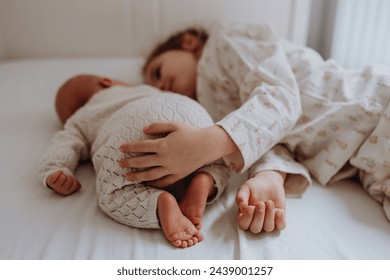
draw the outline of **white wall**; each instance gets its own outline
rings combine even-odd
[[[383,64],[390,65],[390,1],[386,0],[372,0],[368,1],[362,0],[339,0],[337,4],[337,12],[335,16],[334,36],[330,52],[330,56],[336,60],[342,65],[348,68],[358,68],[366,66],[368,64]]]
[[[308,36],[308,40],[307,42],[308,46],[316,50],[326,59],[330,57],[331,48],[333,40],[334,24],[336,11],[338,0],[311,0],[312,2],[311,13]]]
[[[3,26],[2,21],[0,16],[0,61],[7,59],[6,58],[5,47],[5,43],[3,33]]]
[[[3,31],[6,44],[6,51],[8,58],[18,58],[29,57],[77,55],[87,54],[92,56],[97,55],[107,55],[111,52],[121,56],[132,52],[132,46],[124,35],[128,27],[124,21],[123,1],[92,0],[32,0],[0,0],[0,16],[5,27]]]
[[[383,64],[390,65],[390,24],[390,1],[386,0],[312,0],[312,7],[310,25],[308,40],[308,46],[314,48],[325,58],[330,58],[335,59],[338,63],[347,68],[358,68],[363,67],[369,64]]]
[[[207,25],[213,22],[222,20],[237,21],[268,22],[274,28],[279,35],[302,43],[306,42],[309,0],[65,0],[0,0],[0,18],[3,28],[3,51],[0,44],[0,53],[6,54],[9,59],[30,57],[73,56],[128,56],[144,54],[159,40],[163,38],[173,31],[191,24],[198,24]]]

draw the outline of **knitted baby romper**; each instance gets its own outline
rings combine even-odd
[[[135,155],[122,153],[119,149],[120,145],[126,142],[137,141],[151,137],[143,134],[143,127],[153,122],[170,121],[189,123],[197,127],[203,127],[213,125],[211,118],[203,107],[193,100],[177,94],[162,92],[155,88],[147,86],[131,87],[115,87],[104,90],[95,95],[66,122],[64,129],[56,133],[48,147],[40,163],[39,177],[45,186],[47,177],[60,169],[66,174],[74,176],[74,172],[79,162],[91,157],[97,174],[96,185],[99,206],[105,213],[116,221],[129,226],[143,228],[160,228],[156,211],[158,195],[165,191],[146,186],[138,182],[125,181],[124,176],[128,171],[119,167],[118,161],[126,156],[130,157]],[[221,160],[199,169],[207,172],[214,178],[217,195],[209,203],[215,201],[223,191],[227,184],[228,176],[228,170]]]
[[[175,94],[161,93],[150,97],[143,98],[132,102],[115,112],[109,120],[103,125],[102,130],[109,132],[108,139],[102,147],[98,149],[93,158],[93,162],[97,175],[96,187],[98,195],[98,204],[105,213],[119,223],[138,228],[160,228],[156,207],[158,197],[164,190],[147,186],[139,182],[128,182],[123,175],[128,171],[119,167],[118,162],[125,155],[117,149],[122,143],[153,138],[142,133],[143,127],[154,122],[178,122],[189,123],[196,127],[203,127],[213,125],[211,118],[203,108],[196,102],[186,97]],[[201,168],[214,177],[219,195],[227,184],[227,168],[220,163],[218,163]],[[135,154],[126,154],[128,158]]]

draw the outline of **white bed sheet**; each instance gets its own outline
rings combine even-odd
[[[54,95],[59,85],[66,79],[75,74],[86,73],[105,75],[137,84],[141,82],[139,69],[142,59],[118,58],[97,58],[93,59],[62,59],[11,61],[0,63],[0,126],[1,130],[0,147],[1,160],[0,207],[0,259],[283,259],[390,259],[390,227],[379,204],[369,197],[357,183],[346,181],[327,188],[316,184],[305,193],[302,198],[287,198],[287,228],[282,232],[256,235],[238,230],[236,223],[236,207],[234,201],[236,190],[243,177],[233,176],[229,187],[220,200],[206,209],[203,225],[204,242],[187,249],[173,248],[165,239],[161,231],[130,228],[117,223],[105,215],[97,206],[94,185],[95,174],[90,164],[83,164],[76,173],[83,185],[82,191],[64,198],[43,187],[37,177],[38,162],[44,150],[54,133],[61,128],[54,111]]]

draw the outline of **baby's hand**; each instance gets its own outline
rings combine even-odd
[[[267,232],[284,229],[286,225],[285,216],[285,205],[284,180],[285,174],[271,170],[257,173],[254,177],[245,182],[240,188],[236,197],[236,202],[239,210],[238,217],[238,225],[243,230],[248,230],[254,233],[259,233],[263,230]]]
[[[69,175],[63,174],[65,173],[61,170],[60,170],[53,173],[47,177],[47,181],[46,182],[48,187],[60,194],[66,196],[71,194],[75,192],[81,188],[81,185],[79,181],[73,177]]]

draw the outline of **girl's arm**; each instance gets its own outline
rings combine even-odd
[[[249,177],[253,177],[260,172],[272,170],[278,172],[286,174],[284,181],[284,188],[286,195],[296,197],[302,195],[312,183],[309,171],[304,165],[296,161],[292,153],[282,144],[278,144],[272,148],[272,149],[265,153],[263,157],[253,164],[249,170]]]
[[[233,111],[225,117],[215,126],[205,129],[186,129],[175,126],[170,131],[160,124],[155,132],[168,134],[167,138],[123,145],[123,152],[137,152],[154,153],[134,159],[130,162],[124,160],[120,165],[125,168],[134,167],[151,167],[151,169],[138,173],[128,174],[128,179],[149,181],[163,185],[182,178],[210,161],[223,157],[231,169],[242,172],[247,169],[286,135],[294,125],[301,113],[300,95],[297,83],[282,43],[277,37],[273,36],[267,28],[257,29],[239,29],[223,31],[214,36],[210,36],[207,46],[204,50],[198,68],[202,74],[203,83],[197,83],[206,95],[212,94],[214,101],[241,103],[241,107]],[[234,84],[233,90],[226,87]],[[216,105],[208,108],[211,112]],[[150,133],[149,127],[144,133]]]
[[[246,170],[270,149],[284,138],[293,127],[301,114],[301,98],[297,80],[285,49],[283,42],[279,37],[275,36],[270,28],[264,25],[239,25],[227,28],[223,28],[215,36],[211,36],[203,55],[207,58],[200,62],[200,72],[203,72],[205,77],[210,77],[214,79],[205,79],[203,83],[198,85],[198,89],[205,95],[210,94],[210,83],[214,89],[215,106],[219,106],[217,101],[228,95],[233,101],[239,99],[240,106],[221,119],[217,124],[224,128],[231,138],[237,145],[244,161],[242,165],[237,162],[235,158],[225,157],[227,164],[234,163],[241,172]],[[237,88],[226,88],[227,81],[231,84],[235,84]],[[219,80],[219,82],[212,84],[212,80]]]

